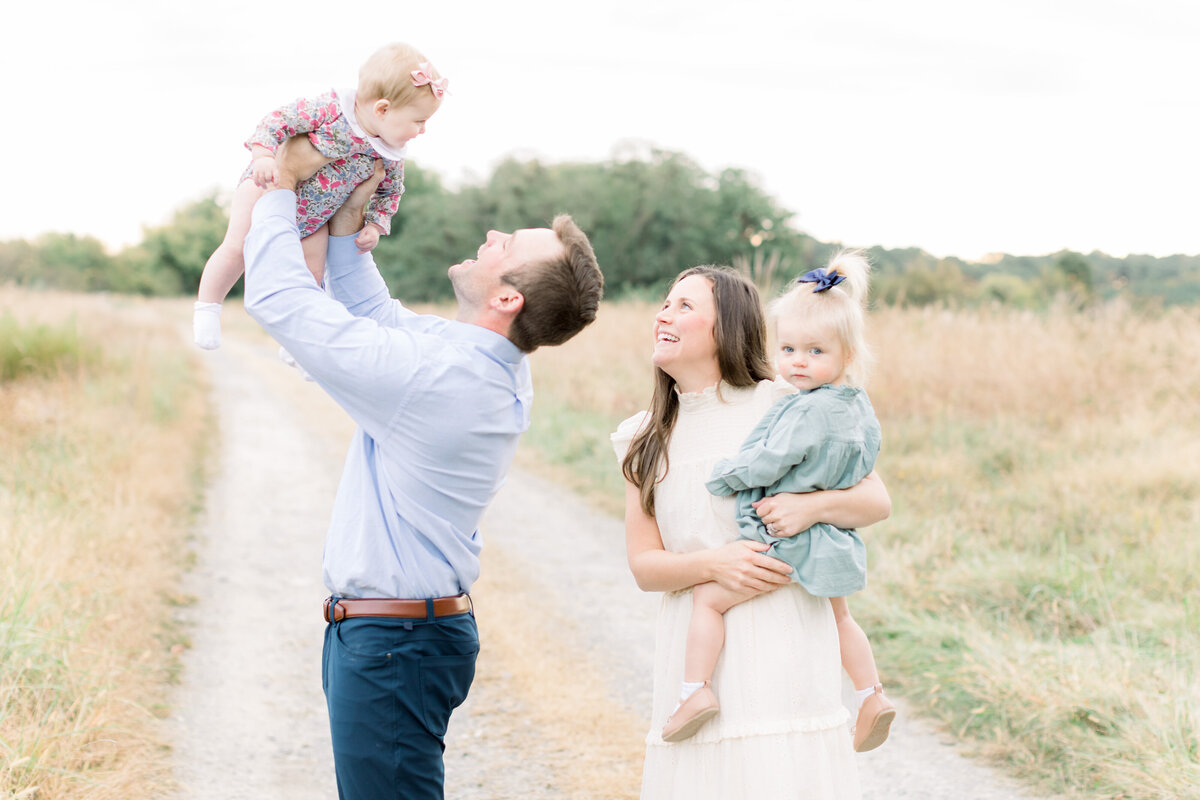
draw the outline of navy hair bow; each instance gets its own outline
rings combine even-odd
[[[827,271],[821,268],[817,268],[796,279],[796,283],[817,283],[813,290],[814,293],[825,291],[837,285],[845,280],[845,276],[832,271]]]

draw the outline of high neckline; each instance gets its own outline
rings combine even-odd
[[[736,397],[754,390],[754,386],[738,388],[722,380],[704,389],[694,392],[681,392],[676,385],[675,391],[679,401],[681,411],[691,412],[714,408],[731,401]]]

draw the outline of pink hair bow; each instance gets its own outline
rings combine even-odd
[[[412,71],[411,74],[414,86],[420,86],[429,85],[435,96],[441,98],[447,90],[448,84],[448,78],[433,79],[433,68],[429,62],[420,62],[417,69]]]

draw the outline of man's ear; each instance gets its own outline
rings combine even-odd
[[[489,308],[496,312],[513,318],[523,307],[524,299],[523,294],[513,286],[505,284],[499,292],[493,296],[489,302]]]

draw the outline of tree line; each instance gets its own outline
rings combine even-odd
[[[567,210],[591,237],[612,296],[661,293],[668,280],[687,266],[728,263],[746,271],[770,291],[811,267],[823,265],[841,243],[819,241],[797,229],[793,214],[761,189],[752,175],[737,168],[708,173],[684,154],[658,149],[597,162],[551,164],[514,158],[501,162],[486,179],[451,189],[438,174],[410,161],[406,167],[406,191],[390,235],[382,239],[374,255],[394,294],[412,302],[441,300],[450,296],[445,267],[473,255],[489,227],[502,230],[545,225],[556,214]],[[1191,304],[1200,300],[1200,256],[1114,258],[1098,251],[1086,254],[1068,251],[1042,256],[1000,255],[982,262],[936,257],[918,248],[892,249],[869,247],[874,270],[873,302],[910,305],[996,303],[1026,308],[1043,307],[1064,297],[1079,307],[1120,295],[1139,305]],[[215,193],[181,207],[165,225],[145,228],[141,243],[110,255],[96,238],[56,233],[34,239],[0,242],[0,280],[26,286],[153,295],[191,294],[196,288],[203,265],[223,237],[228,216]]]

